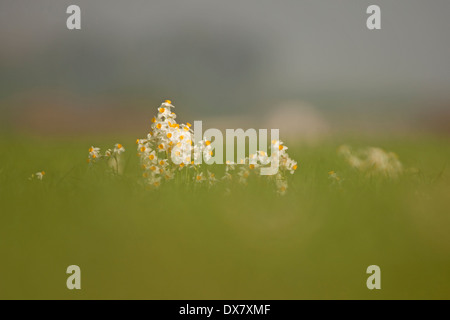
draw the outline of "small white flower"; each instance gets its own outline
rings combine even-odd
[[[201,172],[194,176],[194,179],[196,183],[200,183],[204,180],[203,173],[204,172]]]
[[[42,180],[45,174],[45,172],[43,171],[39,172],[38,172],[35,174],[37,179],[40,180]]]
[[[109,149],[105,151],[105,157],[110,157],[112,155],[112,151],[113,150]]]
[[[30,176],[29,180],[35,180],[33,179],[42,180],[45,174],[46,174],[45,171],[41,171],[36,173],[35,173]]]
[[[285,153],[288,148],[288,147],[285,146],[281,140],[273,140],[272,142],[273,148],[277,151],[279,151],[281,155]]]
[[[290,173],[290,174],[294,174],[294,173],[297,169],[298,167],[297,162],[289,158],[288,158],[286,162],[286,167],[288,171],[289,169]]]
[[[88,163],[92,161],[94,161],[100,158],[100,148],[92,146],[89,149]]]
[[[116,145],[115,143],[114,153],[119,154],[120,154],[125,151],[125,149],[122,144],[118,143]]]
[[[165,100],[161,105],[161,106],[169,109],[171,108],[175,108],[172,104],[171,100]]]
[[[211,186],[218,182],[218,180],[216,178],[215,174],[208,171],[207,172],[209,185]]]

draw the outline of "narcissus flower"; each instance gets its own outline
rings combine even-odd
[[[46,173],[44,172],[46,171],[40,171],[35,173],[30,176],[29,180],[34,180],[34,179],[38,180],[42,180]]]
[[[115,145],[114,152],[114,153],[119,154],[120,154],[125,151],[125,149],[122,144],[118,143]]]
[[[194,132],[190,123],[177,123],[173,105],[170,100],[166,100],[157,108],[155,116],[151,118],[150,125],[146,138],[136,139],[137,153],[140,159],[140,166],[143,171],[142,176],[143,180],[150,189],[156,188],[163,184],[175,179],[184,183],[200,183],[205,182],[211,187],[217,184],[229,184],[224,187],[228,190],[234,189],[230,184],[239,183],[246,184],[250,176],[261,176],[263,168],[275,167],[279,170],[277,176],[266,178],[276,187],[278,194],[282,195],[286,193],[287,187],[287,173],[293,174],[298,168],[297,162],[291,159],[287,152],[287,146],[280,140],[272,140],[270,151],[258,150],[244,159],[238,159],[235,164],[232,160],[226,162],[224,177],[218,179],[215,173],[206,170],[204,166],[209,165],[214,156],[220,154],[213,149],[214,144],[209,140],[193,141]],[[108,149],[103,156],[99,148],[91,146],[88,161],[92,163],[104,158],[111,164],[117,166],[121,163],[119,157],[126,149],[118,142],[113,149]],[[373,162],[380,162],[377,155],[373,155]],[[118,167],[114,172],[119,172]]]
[[[203,173],[203,172],[196,174],[194,177],[195,182],[199,183],[203,181],[204,180]]]
[[[121,173],[122,163],[120,160],[120,154],[125,151],[123,145],[116,143],[114,149],[107,149],[103,155],[100,153],[100,148],[92,146],[88,150],[89,152],[87,161],[91,166],[98,161],[106,161],[108,165],[116,175]],[[136,143],[141,145],[142,141],[137,140]]]

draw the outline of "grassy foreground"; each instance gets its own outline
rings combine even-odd
[[[189,191],[181,186],[167,186],[155,191],[147,190],[138,184],[140,170],[135,153],[134,139],[101,138],[53,140],[24,137],[15,138],[3,137],[0,161],[0,298],[111,299],[315,299],[450,298],[450,174],[447,165],[450,158],[450,144],[448,138],[431,137],[420,139],[336,139],[313,146],[301,146],[288,142],[290,156],[299,162],[299,168],[293,177],[286,195],[280,198],[271,190],[255,183],[234,190],[231,196],[225,196],[222,189]],[[335,152],[341,143],[348,143],[353,146],[378,146],[397,153],[405,168],[414,168],[395,180],[368,178],[351,168]],[[125,145],[125,173],[121,176],[111,176],[99,168],[89,169],[86,164],[87,150],[91,145],[108,146],[118,141]],[[66,287],[66,267],[73,264],[80,266],[82,274],[82,289],[70,291]],[[381,267],[381,290],[368,290],[366,286],[366,269],[371,263]],[[47,171],[43,181],[27,181],[30,174],[42,170]],[[336,171],[343,180],[341,184],[333,184],[327,175],[330,170]]]

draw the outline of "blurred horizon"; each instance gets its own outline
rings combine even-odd
[[[0,5],[0,68],[1,72],[0,105],[2,131],[56,134],[106,131],[145,132],[143,117],[151,117],[161,100],[172,99],[183,122],[210,119],[214,125],[227,118],[231,122],[228,127],[235,128],[240,119],[250,118],[261,127],[270,124],[266,119],[283,112],[285,118],[311,119],[325,127],[341,130],[352,128],[356,131],[379,127],[378,131],[415,130],[450,133],[447,123],[450,119],[450,67],[447,61],[450,54],[450,42],[448,38],[450,2],[433,0],[433,6],[421,1],[376,1],[381,8],[381,30],[371,31],[366,28],[366,9],[372,1],[280,1],[212,2],[203,0],[187,1],[76,1],[33,1],[2,1]],[[66,9],[71,3],[81,7],[81,30],[67,30],[66,25]],[[291,107],[278,109],[281,104]]]

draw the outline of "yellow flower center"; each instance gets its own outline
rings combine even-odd
[[[171,100],[165,100],[166,103],[171,104],[172,103]]]
[[[279,145],[279,150],[283,150],[283,146],[281,145]]]
[[[161,144],[157,147],[160,149],[164,149],[164,145],[162,144]]]
[[[159,112],[162,113],[164,113],[165,109],[166,108],[159,108]]]
[[[159,122],[156,126],[157,129],[161,129],[162,126]]]
[[[292,170],[297,170],[298,166],[296,165],[295,164],[292,168],[294,169]]]
[[[140,150],[142,152],[143,152],[147,149],[145,147],[141,147]]]
[[[172,133],[168,132],[170,133],[167,133],[167,137],[170,138],[172,137]]]
[[[119,143],[117,146],[118,149],[121,149],[122,147],[121,143],[120,145]]]
[[[211,143],[211,141],[207,140],[205,142],[206,147],[207,145],[208,147]]]
[[[152,160],[156,157],[152,154],[150,156],[149,154],[149,159]]]
[[[254,169],[255,167],[255,165],[254,164],[250,164],[249,167],[250,169]]]
[[[155,123],[156,122],[156,118],[154,117],[151,119],[152,123]]]

